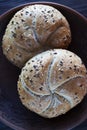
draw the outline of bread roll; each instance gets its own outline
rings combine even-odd
[[[82,101],[83,97],[86,95],[87,85],[86,76],[87,72],[85,67],[80,58],[75,54],[69,51],[61,49],[53,49],[55,50],[51,50],[41,53],[34,57],[29,60],[23,68],[19,77],[18,86],[18,92],[20,96],[20,98],[24,106],[25,106],[30,110],[44,117],[49,118],[57,117],[58,116],[65,113]]]
[[[25,62],[35,55],[48,49],[55,48],[67,48],[69,44],[71,41],[71,34],[69,25],[66,19],[58,10],[53,7],[46,5],[41,5],[35,4],[37,5],[30,5],[25,7],[16,13],[11,20],[7,26],[7,28],[3,38],[3,43],[2,48],[3,46],[3,52],[10,61],[17,66],[21,68],[23,65],[24,67]]]

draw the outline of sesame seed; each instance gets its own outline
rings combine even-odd
[[[31,73],[33,70],[30,70]]]
[[[52,22],[54,23],[55,22],[54,18]]]
[[[20,98],[23,100],[26,98],[22,97]]]
[[[43,83],[40,84],[43,86]]]
[[[29,77],[27,75],[26,79],[29,80]]]
[[[32,66],[36,69],[37,65]]]
[[[23,13],[21,13],[21,16],[23,16]]]
[[[40,73],[36,74],[32,77],[34,77],[38,78],[40,75],[38,74]]]
[[[77,70],[77,66],[75,64],[74,66],[74,70],[76,71]]]
[[[20,27],[21,26],[18,26],[18,30]]]
[[[51,14],[51,17],[53,17],[53,14]]]
[[[43,105],[39,104],[40,107]]]
[[[30,13],[28,11],[24,12],[26,13],[26,15]]]
[[[31,16],[32,16],[31,12],[30,15]]]
[[[13,61],[15,61],[15,58],[13,58]]]
[[[69,62],[72,64],[72,61]]]
[[[80,101],[78,98],[77,103]]]
[[[43,87],[40,87],[39,90],[42,91],[43,89]]]
[[[47,11],[47,13],[50,13],[50,11]]]
[[[77,95],[74,99],[78,99]]]
[[[54,9],[51,11],[54,12]]]
[[[25,69],[22,69],[23,72]]]
[[[10,22],[13,24],[14,24],[14,21]]]
[[[64,62],[60,61],[60,66],[63,66],[63,63]]]
[[[83,85],[81,83],[79,87],[82,87]]]
[[[78,66],[74,65],[75,68]]]
[[[16,37],[16,32],[15,34],[12,30],[12,35],[15,39]]]
[[[39,71],[39,69],[36,69],[36,71]]]
[[[59,75],[59,79],[62,79],[61,75],[60,77]]]
[[[82,73],[84,71],[81,70],[80,72]]]
[[[54,53],[52,53],[56,55],[58,53],[56,52]]]
[[[62,17],[60,20],[62,21]]]
[[[41,65],[42,68],[45,66]]]
[[[48,16],[44,15],[44,18],[47,19],[47,17]]]
[[[20,38],[23,39],[23,36],[21,34]]]
[[[60,70],[61,73],[63,73],[63,70]]]
[[[41,12],[44,13],[44,11]]]
[[[29,70],[25,69],[23,70],[27,71]]]
[[[36,9],[36,7],[33,8]]]
[[[16,24],[19,24],[17,21]]]
[[[39,62],[42,63],[42,61]]]
[[[45,22],[48,22],[48,20],[45,20]]]
[[[77,72],[79,72],[79,68],[77,68]]]
[[[19,90],[21,89],[19,88],[18,88]]]
[[[21,19],[22,22],[25,22],[25,20]]]
[[[67,80],[69,77],[70,76],[67,76]]]
[[[77,92],[75,92],[75,95],[77,95]]]
[[[28,80],[31,82],[29,83],[33,83],[33,80],[32,79]]]
[[[16,54],[16,56],[21,57],[23,55],[20,54]]]

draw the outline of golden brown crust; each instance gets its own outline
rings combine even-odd
[[[29,109],[44,117],[48,118],[52,118],[60,115],[65,113],[82,101],[82,100],[86,93],[87,88],[86,69],[82,61],[78,56],[71,52],[63,49],[53,49],[55,50],[51,50],[41,53],[29,60],[23,68],[19,78],[18,85],[18,90],[22,103]]]
[[[53,48],[67,48],[69,44],[71,41],[71,33],[69,25],[65,17],[56,9],[50,6],[44,5],[36,5],[38,4],[34,5],[28,6],[17,12],[11,20],[8,25],[4,36],[3,39],[3,43],[2,48],[3,46],[3,51],[7,58],[12,62],[19,67],[22,67],[27,60],[39,53],[44,51],[45,50]],[[24,51],[23,52],[23,53],[20,52]]]

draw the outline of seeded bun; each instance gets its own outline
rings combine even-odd
[[[86,94],[87,87],[86,74],[87,74],[86,69],[80,58],[75,54],[69,51],[62,49],[53,49],[55,50],[51,50],[41,53],[34,57],[29,60],[23,68],[19,77],[18,86],[18,92],[20,96],[20,98],[24,106],[28,108],[30,110],[44,117],[49,118],[57,117],[58,116],[65,113],[82,101],[83,98]]]
[[[70,28],[68,22],[64,16],[56,9],[53,7],[46,5],[37,4],[35,5],[30,5],[22,9],[15,14],[7,26],[7,28],[3,38],[3,43],[2,48],[3,46],[3,52],[10,61],[15,65],[21,68],[25,63],[28,60],[32,57],[39,53],[49,49],[56,48],[67,48],[69,44],[71,41],[71,33]]]

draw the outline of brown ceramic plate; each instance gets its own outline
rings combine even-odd
[[[85,96],[84,100],[77,106],[64,115],[58,117],[53,119],[47,119],[43,118],[28,110],[22,105],[19,99],[17,91],[17,81],[20,70],[9,62],[4,56],[2,52],[1,43],[2,37],[3,35],[7,24],[14,14],[16,12],[25,6],[25,5],[21,5],[23,6],[16,7],[2,15],[1,14],[0,21],[0,119],[6,124],[12,128],[16,130],[54,130],[66,130],[75,127],[87,118],[87,96]],[[43,2],[43,4],[51,5],[52,6],[60,10],[63,14],[68,20],[70,24],[72,35],[72,42],[68,49],[74,52],[81,57],[87,68],[87,19],[75,11],[65,6],[59,4],[53,3],[49,3]],[[34,3],[28,3],[27,5],[36,4]]]

